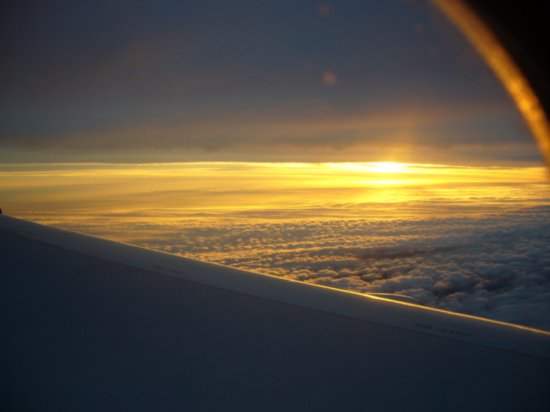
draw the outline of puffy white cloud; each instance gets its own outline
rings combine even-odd
[[[361,292],[393,293],[411,296],[426,305],[550,330],[550,208],[541,206],[485,216],[386,220],[262,220],[254,219],[212,223],[186,220],[166,225],[160,223],[113,219],[109,229],[90,218],[86,223],[77,220],[71,225],[66,222],[65,227],[129,242],[202,260],[220,263],[254,271]]]

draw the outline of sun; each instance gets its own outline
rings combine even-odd
[[[383,162],[374,162],[356,163],[352,162],[346,163],[327,163],[324,165],[334,170],[357,173],[392,174],[410,172],[409,167],[411,164],[397,162],[385,161]]]
[[[369,165],[371,165],[371,169],[373,172],[382,173],[398,173],[404,171],[406,167],[406,165],[402,163],[392,162],[374,162]]]

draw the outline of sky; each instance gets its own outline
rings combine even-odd
[[[99,1],[92,2],[58,1],[49,2],[27,1],[9,2],[2,12],[0,58],[0,162],[109,162],[264,161],[277,162],[400,161],[416,163],[474,164],[534,164],[541,160],[524,123],[506,92],[459,32],[429,2],[400,0],[376,1],[207,1]]]

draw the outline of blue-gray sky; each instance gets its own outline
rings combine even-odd
[[[55,161],[173,161],[202,160],[287,161],[400,161],[491,164],[540,162],[540,157],[519,114],[500,85],[459,33],[426,1],[221,1],[143,1],[101,0],[92,2],[72,1],[13,1],[4,8],[1,19],[0,114],[0,162]]]

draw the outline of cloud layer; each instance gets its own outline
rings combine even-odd
[[[40,222],[203,260],[299,280],[362,292],[404,294],[427,305],[550,329],[550,202],[545,168],[460,167],[456,166],[378,163],[287,164],[273,163],[192,163],[188,164],[91,164],[5,165],[0,167],[0,197],[5,213]]]
[[[540,206],[478,217],[421,218],[390,220],[334,220],[256,221],[252,220],[221,224],[184,220],[166,225],[158,223],[114,220],[108,230],[96,221],[65,223],[65,227],[128,241],[147,247],[207,261],[220,263],[263,273],[360,292],[392,293],[410,296],[425,305],[550,330],[550,206]]]

